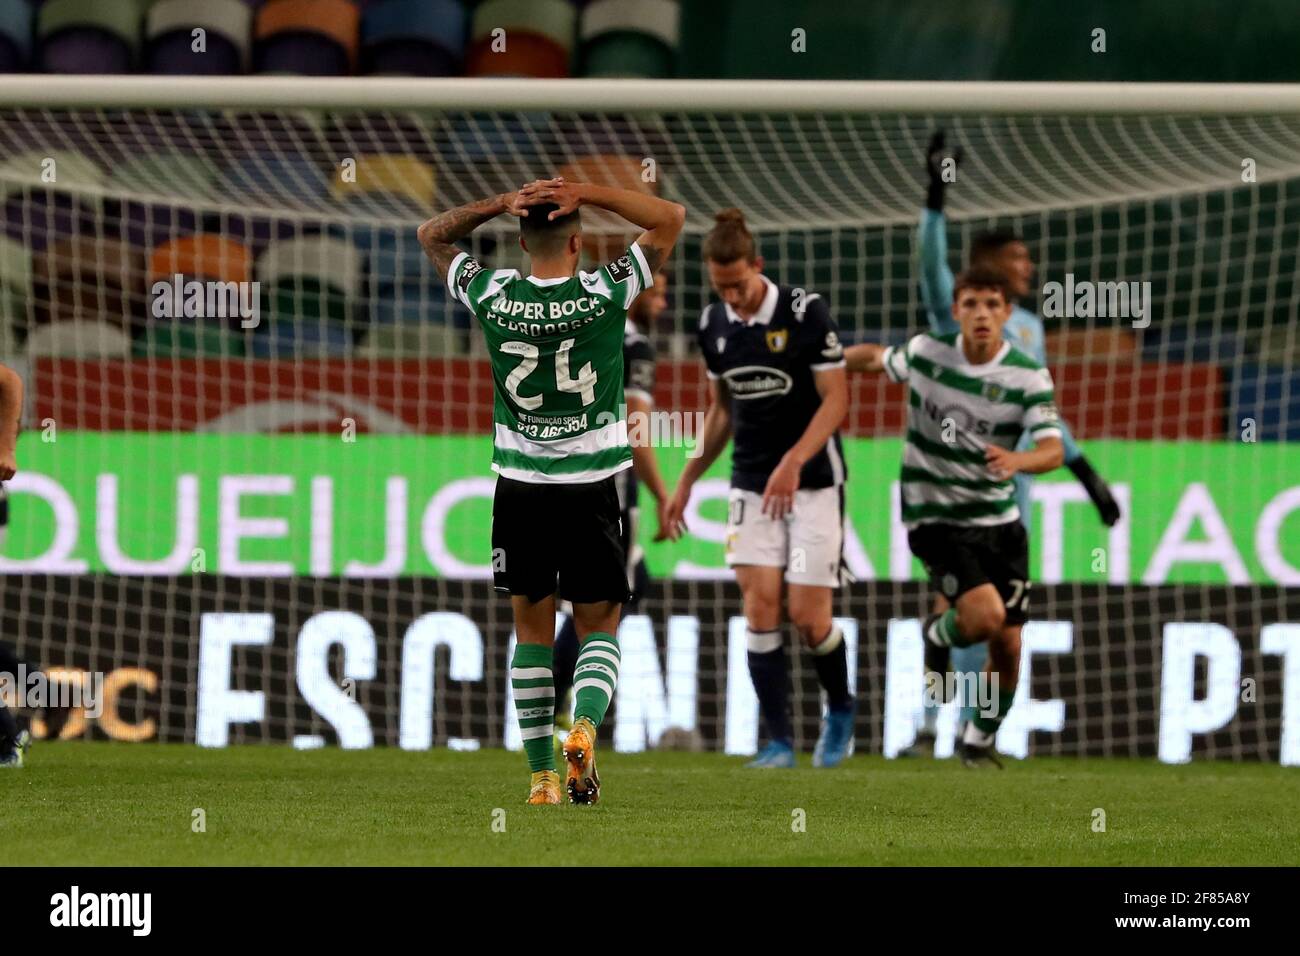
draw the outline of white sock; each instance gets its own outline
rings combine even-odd
[[[993,745],[996,733],[986,733],[978,728],[973,721],[969,721],[966,725],[963,737],[963,742],[967,744],[983,748],[989,747]]]
[[[831,629],[823,639],[817,644],[809,648],[814,655],[822,656],[832,652],[843,642],[843,635],[838,626],[833,624]]]

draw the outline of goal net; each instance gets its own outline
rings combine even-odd
[[[640,188],[685,204],[688,227],[669,265],[669,309],[648,330],[658,356],[657,409],[702,412],[708,399],[694,331],[711,294],[700,245],[719,208],[744,209],[772,279],[824,296],[845,341],[899,342],[925,329],[917,251],[927,143],[936,128],[963,152],[944,212],[950,267],[961,268],[975,234],[998,226],[1024,237],[1038,270],[1028,308],[1042,316],[1060,410],[1090,463],[1111,484],[1124,516],[1107,529],[1068,469],[1035,482],[1031,554],[1033,592],[1018,701],[998,740],[1005,753],[1300,759],[1300,341],[1300,90],[909,84],[781,84],[346,80],[173,81],[10,79],[0,93],[0,343],[28,386],[4,552],[3,638],[62,685],[85,688],[86,704],[37,733],[203,743],[431,747],[519,746],[508,688],[509,605],[490,590],[491,379],[479,335],[421,255],[415,227],[435,212],[550,174]],[[638,613],[622,624],[623,671],[613,716],[615,748],[686,747],[752,753],[761,732],[746,669],[740,599],[723,562],[727,456],[698,484],[685,541],[657,545],[648,501],[640,531],[654,585]],[[922,707],[920,623],[931,597],[898,519],[898,471],[907,393],[872,377],[853,378],[847,425],[846,564],[856,579],[835,600],[856,664],[858,750],[894,754],[911,742]],[[820,707],[811,661],[791,653],[798,745],[815,740]],[[510,220],[482,226],[465,246],[494,267],[524,265]],[[616,257],[634,235],[624,222],[585,215],[585,261]],[[670,486],[691,448],[656,449]],[[942,749],[958,719],[952,706],[940,718]]]

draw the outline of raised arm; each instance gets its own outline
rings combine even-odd
[[[926,205],[922,212],[917,234],[917,258],[919,265],[922,298],[931,330],[937,334],[947,334],[957,330],[957,324],[951,313],[954,276],[948,264],[948,248],[946,238],[946,222],[942,211],[948,180],[945,175],[944,160],[951,159],[954,165],[950,167],[954,172],[961,157],[960,149],[954,150],[951,156],[945,156],[945,138],[942,130],[937,130],[932,137],[927,150],[926,162],[929,180],[927,190]]]
[[[565,215],[582,206],[589,205],[609,210],[644,230],[636,241],[645,255],[652,277],[667,258],[675,244],[685,221],[685,209],[682,205],[637,191],[588,183],[570,182],[558,178],[539,181],[520,190],[520,201],[530,205],[537,203],[555,203],[558,208],[551,216]]]
[[[421,247],[434,266],[440,278],[445,281],[451,264],[461,251],[454,243],[468,236],[481,224],[503,213],[508,213],[515,216],[527,215],[527,210],[521,207],[517,191],[497,195],[456,207],[426,221],[419,226],[417,233]]]

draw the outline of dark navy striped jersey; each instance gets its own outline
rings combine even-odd
[[[776,285],[765,278],[767,293],[757,313],[747,323],[725,303],[714,303],[705,308],[700,320],[699,341],[710,379],[722,379],[728,387],[733,432],[732,487],[761,493],[784,454],[799,441],[822,402],[814,381],[818,371],[845,367],[843,349],[826,303],[819,295]],[[801,472],[800,487],[809,489],[839,486],[847,477],[838,431],[821,451],[808,461]]]

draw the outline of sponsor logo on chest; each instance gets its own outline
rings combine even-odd
[[[787,394],[792,389],[793,379],[788,373],[782,370],[760,365],[745,365],[727,371],[722,375],[735,399],[747,400],[771,397]]]

